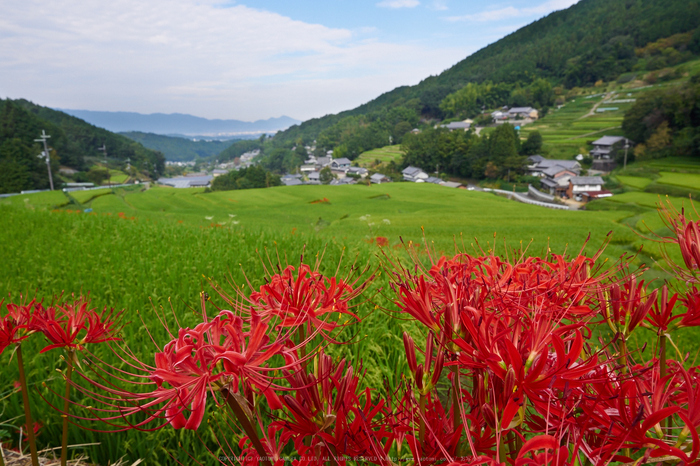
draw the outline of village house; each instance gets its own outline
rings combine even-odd
[[[610,159],[613,146],[618,143],[622,143],[623,147],[626,143],[632,145],[630,140],[621,136],[604,136],[592,143],[593,147],[589,154],[594,159]]]
[[[356,180],[350,177],[343,177],[343,178],[331,180],[330,185],[350,185],[355,184],[358,182]]]
[[[528,118],[533,120],[537,120],[539,115],[537,110],[531,107],[515,107],[508,110],[507,114],[510,119],[515,119],[519,117],[522,118]]]
[[[440,125],[440,127],[448,129],[450,131],[460,130],[464,131],[468,131],[471,127],[473,120],[467,119],[468,120],[453,122],[449,123]]]
[[[593,148],[589,153],[590,157],[594,159],[591,169],[596,171],[607,172],[612,171],[616,166],[613,151],[615,144],[622,148],[627,146],[628,148],[632,146],[632,141],[621,136],[604,136],[592,143]]]
[[[211,175],[215,177],[216,177],[227,174],[229,171],[230,170],[220,169],[215,169],[211,171]]]
[[[346,175],[351,176],[358,176],[363,179],[367,177],[368,173],[368,169],[361,167],[352,167],[352,166],[347,169],[346,174]]]
[[[332,161],[332,157],[318,157],[315,165],[318,170],[327,166],[329,166]]]
[[[425,182],[430,176],[419,168],[411,166],[409,166],[402,171],[403,178],[405,181],[416,182]]]
[[[314,172],[308,173],[307,177],[309,182],[309,184],[320,184],[320,172],[316,171],[312,171]]]
[[[281,181],[283,185],[288,186],[294,186],[301,185],[303,184],[302,179],[302,175],[296,174],[288,174],[281,177]]]
[[[312,172],[316,171],[316,165],[314,164],[305,164],[300,167],[300,171],[307,174]]]
[[[569,185],[567,189],[567,194],[569,198],[579,201],[583,201],[587,202],[593,199],[608,197],[613,196],[610,191],[603,190],[604,180],[598,176],[577,176],[569,178]]]
[[[527,160],[529,163],[527,167],[530,176],[546,177],[548,176],[545,172],[551,173],[553,169],[559,168],[571,171],[576,175],[580,174],[581,168],[580,162],[573,160],[547,159],[539,155],[528,156]]]
[[[184,188],[205,187],[209,186],[213,178],[211,175],[200,175],[196,176],[190,176],[171,178],[159,178],[157,183],[167,186],[178,188]]]
[[[334,170],[342,170],[350,168],[351,164],[350,160],[346,158],[340,158],[336,159],[333,159],[329,164],[331,169]]]
[[[387,183],[392,181],[389,178],[384,175],[380,173],[376,173],[372,175],[371,174],[370,181],[371,183],[378,184]]]

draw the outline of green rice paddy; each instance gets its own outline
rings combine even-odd
[[[80,212],[61,191],[16,196],[0,200],[0,212],[4,228],[0,230],[0,255],[4,258],[0,276],[0,293],[15,300],[20,293],[50,300],[54,294],[90,293],[95,305],[125,309],[125,319],[132,322],[123,332],[132,349],[147,360],[154,352],[137,310],[143,316],[156,340],[162,343],[166,336],[153,317],[151,306],[171,308],[183,325],[193,325],[200,291],[208,290],[207,277],[225,284],[229,278],[241,284],[245,273],[255,287],[263,283],[262,259],[269,256],[284,263],[297,263],[302,253],[308,263],[323,255],[322,271],[333,275],[342,256],[346,268],[355,260],[378,270],[383,252],[405,258],[402,245],[426,241],[436,254],[453,254],[456,247],[473,253],[476,236],[485,251],[494,247],[503,252],[505,239],[510,247],[529,246],[529,253],[578,251],[590,233],[589,253],[594,252],[612,230],[614,239],[604,254],[612,260],[649,244],[634,233],[634,216],[652,214],[650,193],[630,193],[613,199],[622,209],[606,211],[557,211],[513,202],[489,193],[453,189],[427,184],[395,183],[369,186],[303,186],[207,193],[200,189],[184,190],[160,187],[72,192],[91,213]],[[129,432],[107,435],[73,428],[70,432],[71,443],[101,443],[81,449],[100,465],[124,456],[132,462],[142,458],[146,464],[173,464],[170,455],[189,465],[188,452],[204,464],[214,464],[195,433],[165,429],[152,433]],[[364,318],[358,329],[366,338],[356,345],[333,350],[340,354],[362,355],[370,385],[381,386],[383,377],[395,384],[404,364],[400,337],[404,324],[373,308],[393,308],[390,298],[379,290],[389,287],[384,273],[373,282],[372,300],[357,309]],[[24,343],[36,416],[45,424],[39,440],[42,446],[58,446],[60,417],[41,400],[41,395],[55,403],[59,398],[50,391],[62,388],[59,374],[47,376],[46,367],[62,367],[56,351],[38,355],[43,343],[39,336]],[[0,409],[7,424],[17,424],[21,416],[20,396],[5,384]],[[16,367],[4,353],[0,373],[2,380],[17,380]],[[689,337],[681,335],[675,341],[689,350],[695,347]],[[387,237],[389,245],[383,249],[377,246],[376,237]],[[212,434],[207,426],[198,433],[209,443]],[[641,255],[634,262],[653,264],[649,255]],[[629,202],[642,212],[628,211]]]
[[[358,164],[363,167],[367,167],[373,165],[377,160],[382,163],[388,163],[392,161],[399,163],[404,155],[400,145],[392,145],[390,146],[386,146],[382,148],[372,150],[362,153],[357,159]]]

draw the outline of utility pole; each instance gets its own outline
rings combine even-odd
[[[102,151],[104,154],[105,159],[104,160],[105,167],[107,171],[109,176],[108,179],[108,186],[112,187],[111,186],[111,174],[109,173],[109,169],[107,163],[107,153],[106,144],[105,146],[104,142],[102,147],[98,147],[97,151]]]
[[[625,148],[624,162],[623,169],[625,169],[627,164],[627,160],[629,144],[629,140],[627,139],[625,139],[625,143],[624,150]]]
[[[50,184],[50,188],[53,192],[54,188],[50,164],[50,155],[47,144],[47,139],[52,136],[46,134],[44,129],[42,133],[39,139],[33,140],[36,142],[42,142],[44,147],[44,151],[42,155],[46,158],[48,173]]]

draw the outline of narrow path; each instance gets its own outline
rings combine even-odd
[[[610,92],[606,95],[597,103],[596,103],[588,113],[580,117],[579,119],[581,119],[594,115],[596,110],[601,104],[607,100],[608,100],[616,93],[613,91],[611,92]]]

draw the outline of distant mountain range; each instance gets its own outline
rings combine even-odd
[[[89,123],[113,132],[127,132],[134,131],[167,135],[177,134],[187,136],[201,136],[226,139],[236,136],[268,134],[287,129],[291,126],[299,123],[301,121],[285,116],[252,122],[233,120],[208,119],[180,113],[168,114],[157,113],[151,114],[143,114],[132,112],[112,112],[81,110],[60,109],[61,111],[84,120]]]

